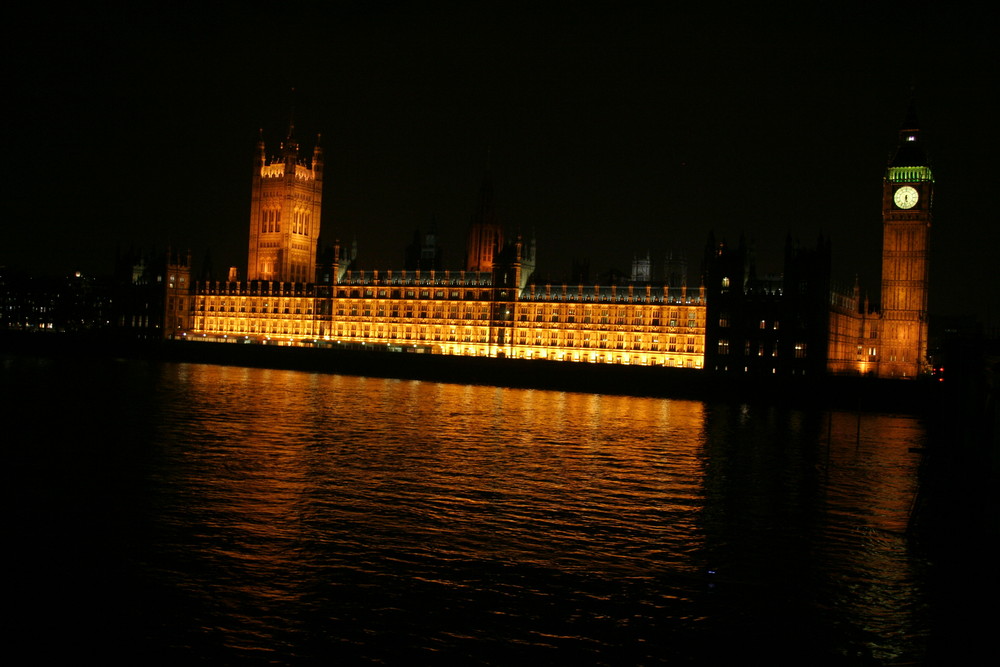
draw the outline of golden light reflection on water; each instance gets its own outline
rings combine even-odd
[[[393,609],[415,604],[406,591],[415,589],[434,615],[436,597],[474,617],[517,617],[519,596],[551,595],[553,577],[582,577],[557,594],[571,606],[586,600],[636,595],[627,582],[645,582],[629,613],[652,625],[701,619],[711,627],[719,609],[742,609],[741,630],[766,641],[781,623],[853,628],[831,642],[860,642],[873,656],[911,657],[920,651],[898,637],[920,631],[915,617],[921,598],[904,534],[916,482],[916,458],[908,448],[922,444],[922,427],[912,418],[865,414],[858,438],[857,415],[805,413],[775,408],[323,375],[285,371],[182,365],[169,368],[164,385],[182,399],[171,401],[164,447],[177,449],[163,483],[173,487],[171,522],[197,527],[195,541],[182,546],[230,576],[243,606],[259,599],[285,610],[322,601],[331,617],[372,615],[352,602],[362,581],[366,595]],[[461,631],[474,636],[493,626],[480,619]],[[582,641],[587,631],[572,624],[558,631]],[[444,641],[441,627],[421,641]],[[496,599],[497,586],[517,592]],[[591,614],[585,609],[563,609],[558,613]],[[241,623],[260,624],[251,613]]]
[[[914,452],[925,446],[926,432],[917,419],[909,416],[838,414],[828,416],[826,438],[828,457],[822,469],[826,483],[824,487],[827,518],[822,525],[825,543],[831,545],[824,553],[818,571],[825,573],[832,603],[844,610],[851,610],[847,617],[855,619],[854,631],[868,640],[872,657],[881,660],[895,660],[900,654],[900,643],[927,632],[926,620],[919,620],[926,596],[922,587],[927,565],[923,559],[908,557],[911,547],[908,535],[909,521],[917,499],[919,455]],[[897,636],[900,616],[908,618],[908,636]]]
[[[379,526],[384,514],[392,514],[423,540],[427,526],[447,516],[455,531],[489,533],[490,549],[508,554],[542,550],[565,561],[559,539],[547,543],[545,535],[582,541],[626,525],[633,543],[627,551],[640,554],[637,536],[663,554],[665,539],[686,554],[698,547],[703,407],[701,403],[308,374],[193,365],[180,372],[192,414],[176,415],[193,427],[187,439],[201,476],[192,480],[230,503],[245,502],[242,515],[267,519],[265,529],[284,534],[290,527],[276,520],[302,502],[316,512],[316,501],[336,495],[340,509],[351,508],[351,519]],[[636,560],[607,546],[607,567],[630,567]],[[378,513],[366,516],[363,509],[385,505]],[[589,556],[581,564],[595,566]]]
[[[928,591],[929,565],[906,534],[924,431],[919,420],[903,416],[795,411],[769,404],[717,404],[331,376],[268,370],[79,359],[44,362],[18,358],[1,368],[16,429],[5,443],[14,455],[15,503],[24,531],[15,531],[32,582],[47,594],[30,596],[35,611],[76,599],[59,618],[69,628],[109,600],[120,607],[114,622],[140,662],[152,664],[329,664],[434,662],[621,664],[745,664],[747,656],[765,656],[770,664],[922,664],[929,622],[950,613]],[[107,616],[92,615],[90,645],[108,636]]]

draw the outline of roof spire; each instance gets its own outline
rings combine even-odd
[[[901,132],[919,132],[920,127],[916,112],[915,92],[911,87],[911,96],[908,105],[906,116],[902,125]]]
[[[259,132],[257,146],[258,153],[257,158],[260,166],[263,166],[266,162],[266,144],[264,138],[263,128],[259,128]]]
[[[929,166],[927,157],[922,147],[920,137],[921,131],[920,124],[917,118],[915,99],[912,93],[905,118],[899,131],[899,141],[896,151],[889,163],[889,167],[920,166]]]
[[[291,87],[291,98],[289,116],[289,126],[286,138],[282,145],[282,148],[287,156],[291,154],[297,154],[299,147],[294,135],[295,129],[295,114],[294,101],[295,89]]]

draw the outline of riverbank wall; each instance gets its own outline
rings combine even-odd
[[[855,376],[781,377],[715,373],[706,370],[555,361],[540,359],[514,359],[437,355],[416,350],[390,351],[383,347],[367,346],[294,347],[237,343],[147,340],[101,335],[4,332],[0,337],[0,350],[6,353],[45,356],[93,356],[269,368],[425,381],[700,400],[770,402],[796,407],[836,407],[842,409],[920,414],[932,408],[942,389],[931,381],[897,381]]]

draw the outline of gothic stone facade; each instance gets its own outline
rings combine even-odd
[[[830,288],[830,249],[823,239],[815,250],[788,249],[783,276],[759,279],[748,268],[747,252],[710,241],[700,288],[635,281],[624,285],[533,284],[534,249],[524,252],[520,239],[504,244],[487,182],[470,226],[467,270],[356,271],[337,247],[329,263],[317,262],[322,186],[322,153],[317,145],[309,162],[301,161],[291,130],[277,159],[267,160],[261,141],[253,175],[248,280],[200,283],[186,291],[171,282],[167,336],[196,340],[320,346],[374,346],[439,354],[662,366],[757,374],[875,373],[883,377],[913,378],[924,370],[927,344],[927,246],[933,180],[920,144],[916,122],[908,120],[884,181],[882,312],[874,312],[854,294],[840,294]]]

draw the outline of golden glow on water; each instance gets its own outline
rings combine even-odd
[[[703,407],[700,403],[307,374],[280,371],[186,365],[186,388],[193,403],[201,406],[196,437],[202,448],[191,453],[205,477],[189,480],[232,502],[246,503],[237,512],[251,521],[266,519],[264,529],[294,542],[294,526],[277,519],[294,513],[297,501],[317,511],[325,497],[366,529],[391,532],[402,526],[418,544],[450,540],[437,546],[456,557],[513,559],[591,569],[642,570],[651,556],[674,567],[698,569],[682,556],[698,550]],[[591,552],[580,553],[581,544],[596,541]],[[627,526],[628,545],[622,544],[621,526]],[[601,534],[618,535],[603,541]]]
[[[920,663],[926,638],[925,566],[903,535],[915,487],[917,457],[908,450],[923,443],[917,419],[888,416],[796,412],[775,406],[720,404],[338,376],[204,365],[119,363],[110,368],[72,368],[71,376],[94,378],[90,392],[74,392],[70,420],[75,438],[105,434],[108,456],[70,451],[80,463],[60,478],[74,481],[34,493],[102,511],[107,505],[124,514],[107,531],[118,554],[111,560],[123,590],[115,598],[141,597],[141,613],[130,621],[142,647],[166,647],[167,662],[233,664],[256,660],[282,664],[411,661],[442,656],[475,662],[696,663],[743,654],[828,665],[844,656],[869,656],[874,662]],[[20,389],[13,407],[30,418],[58,386],[58,365],[34,366],[13,380]],[[62,423],[36,419],[43,442],[62,443]],[[97,497],[99,510],[81,489],[103,488],[110,478],[113,498]]]
[[[827,520],[821,525],[830,548],[819,554],[819,571],[824,573],[832,604],[843,610],[849,609],[855,632],[872,638],[871,653],[877,660],[890,661],[896,658],[899,646],[890,640],[898,615],[918,618],[924,601],[922,587],[924,562],[906,557],[912,545],[907,534],[909,517],[917,496],[917,459],[910,449],[925,447],[925,432],[919,421],[911,417],[887,415],[856,415],[840,413],[828,418],[829,456],[823,468]],[[910,632],[927,629],[917,627]]]

